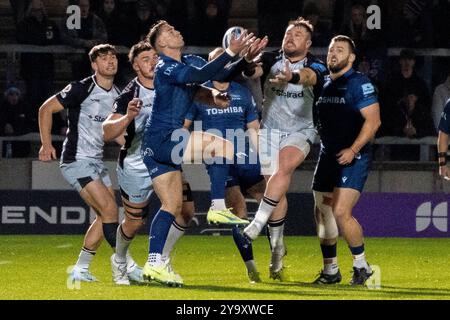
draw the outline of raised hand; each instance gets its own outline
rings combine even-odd
[[[238,54],[242,51],[247,49],[256,39],[253,33],[248,34],[246,29],[241,34],[237,39],[234,33],[230,40],[230,44],[228,48],[230,50],[237,55]]]
[[[290,69],[289,68],[289,61],[285,60],[285,65],[282,71],[274,76],[276,77],[268,80],[272,83],[279,84],[285,84],[289,82],[292,78],[292,73]]]
[[[245,53],[244,58],[249,62],[253,62],[260,55],[267,45],[268,43],[268,38],[266,35],[265,37],[261,39],[259,38],[255,39],[249,46]]]
[[[139,113],[141,109],[143,103],[141,102],[143,101],[138,98],[134,98],[128,103],[127,110],[127,116],[132,119],[134,119]]]

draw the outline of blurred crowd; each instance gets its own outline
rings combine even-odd
[[[450,98],[450,56],[433,63],[433,84],[423,80],[424,64],[423,58],[415,55],[415,48],[450,48],[450,0],[314,0],[257,0],[258,34],[269,36],[271,47],[279,47],[288,21],[302,15],[314,25],[313,47],[326,47],[332,37],[338,34],[349,35],[355,42],[358,49],[358,60],[354,67],[369,76],[378,89],[383,124],[378,136],[396,136],[414,138],[436,135],[438,122],[445,102]],[[73,30],[67,28],[65,19],[51,19],[42,0],[16,0],[11,2],[16,25],[18,43],[45,46],[59,44],[64,44],[87,51],[94,45],[105,42],[128,47],[142,39],[154,23],[161,19],[167,20],[182,33],[187,45],[196,46],[219,46],[228,25],[233,0],[70,0],[70,4],[77,4],[81,10],[81,28]],[[20,76],[24,83],[24,95],[16,84],[8,84],[1,103],[0,135],[6,136],[38,131],[37,114],[40,105],[59,88],[55,88],[55,56],[49,53],[21,53]],[[70,56],[72,81],[91,75],[90,65],[86,55]],[[374,3],[381,8],[381,30],[367,28],[366,8]],[[118,57],[120,68],[117,79],[118,86],[127,82],[127,68],[126,55]],[[64,114],[57,114],[54,118],[54,134],[63,134],[66,128]],[[405,48],[398,57],[390,58],[386,54],[389,47]]]

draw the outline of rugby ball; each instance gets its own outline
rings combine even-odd
[[[243,32],[244,30],[245,29],[239,26],[233,26],[226,31],[223,37],[222,43],[222,47],[225,49],[229,47],[232,36],[234,35],[235,38],[238,38]]]

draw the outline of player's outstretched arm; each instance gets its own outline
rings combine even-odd
[[[293,72],[289,69],[289,63],[290,62],[286,61],[283,70],[279,73],[273,78],[268,80],[272,83],[279,84],[285,84],[290,83],[307,86],[312,86],[316,85],[317,81],[317,75],[312,69],[307,67]]]
[[[262,75],[262,72],[256,72],[259,64],[255,62],[268,44],[268,37],[261,38],[251,39],[250,44],[242,58],[233,63],[228,65],[216,75],[213,79],[214,80],[222,82],[229,82],[233,80],[242,73],[251,75],[252,79]]]
[[[440,130],[439,131],[437,143],[438,153],[439,171],[439,175],[444,179],[448,181],[450,180],[450,171],[447,165],[447,154],[449,141],[449,137],[448,134]]]
[[[126,130],[128,126],[139,113],[141,109],[142,105],[142,100],[137,98],[133,98],[128,104],[127,111],[125,115],[118,113],[114,113],[110,114],[104,122],[102,126],[103,130],[103,139],[106,141],[111,141],[119,138],[123,135]],[[120,144],[121,140],[116,141]]]
[[[356,156],[365,145],[371,140],[375,137],[375,135],[381,124],[380,116],[379,103],[375,103],[360,110],[361,113],[364,119],[364,123],[358,136],[352,145],[348,148],[342,150],[337,154],[338,158],[338,164],[345,165],[351,163]]]
[[[56,155],[56,151],[52,144],[52,137],[51,133],[52,127],[52,117],[53,113],[59,112],[64,109],[61,103],[57,100],[56,96],[52,96],[43,103],[39,110],[39,128],[41,141],[42,145],[39,151],[39,160],[47,162],[57,158]]]

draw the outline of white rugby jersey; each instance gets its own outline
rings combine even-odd
[[[265,78],[264,87],[264,98],[261,127],[267,129],[277,129],[283,132],[288,133],[296,132],[304,130],[310,140],[314,140],[315,131],[313,117],[313,107],[323,85],[323,79],[327,72],[327,67],[319,60],[309,53],[303,60],[293,63],[289,63],[289,67],[291,71],[309,68],[315,72],[318,80],[316,85],[307,87],[290,83],[286,84],[274,84],[269,81],[284,69],[286,58],[282,52],[276,53],[265,53],[262,58]]]
[[[139,98],[143,103],[139,113],[127,127],[125,137],[126,143],[122,147],[119,156],[118,162],[121,167],[142,171],[148,175],[148,172],[140,153],[142,140],[146,122],[152,111],[154,99],[154,89],[145,87],[139,82],[138,78],[134,78],[127,86],[116,100],[114,104],[113,112],[118,114],[125,115],[127,112],[128,103],[134,98]]]
[[[103,157],[103,149],[104,143],[102,129],[102,124],[111,113],[114,102],[119,94],[119,89],[114,85],[109,91],[99,86],[94,75],[80,81],[72,82],[56,95],[57,100],[67,109],[68,115],[68,129],[64,143],[61,158],[61,163],[69,163],[84,159],[97,159],[101,160]]]

